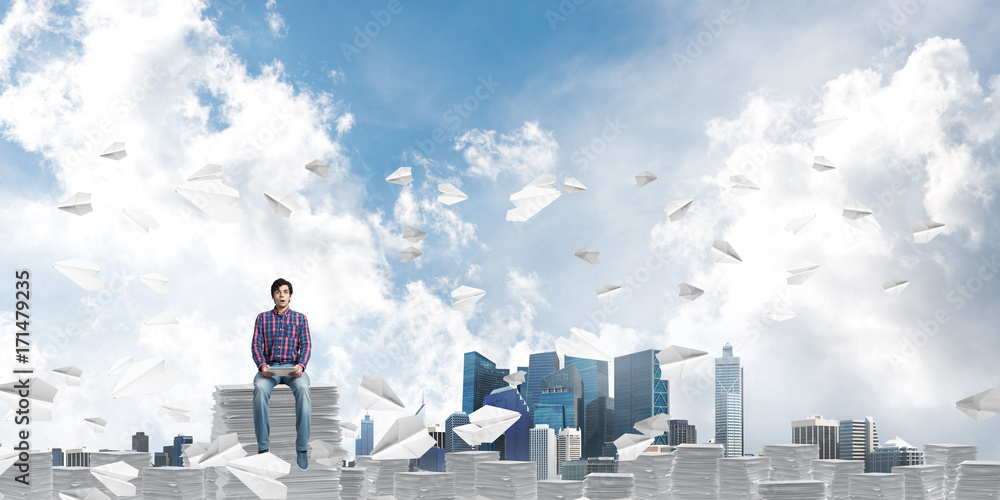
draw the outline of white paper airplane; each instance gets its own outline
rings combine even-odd
[[[82,419],[87,423],[91,430],[97,433],[104,433],[107,422],[106,420],[100,417],[91,417]]]
[[[290,218],[290,214],[296,209],[298,208],[298,203],[291,194],[275,194],[264,192],[265,197],[275,214],[285,218]]]
[[[730,179],[731,188],[730,189],[732,193],[741,196],[761,190],[756,184],[746,177],[742,175],[732,175]]]
[[[330,169],[330,165],[324,163],[318,159],[317,159],[310,162],[305,165],[305,169],[323,178],[327,178],[330,177],[329,171]]]
[[[348,440],[353,439],[357,436],[358,428],[357,424],[350,422],[345,423],[341,423],[342,432],[343,438]]]
[[[671,345],[655,355],[660,364],[661,376],[661,380],[678,380],[693,372],[695,367],[702,362],[708,359],[708,353],[704,351],[678,346]]]
[[[125,142],[114,142],[103,151],[100,156],[104,158],[116,160],[121,160],[127,156],[125,149]]]
[[[691,301],[695,300],[704,294],[703,290],[687,283],[682,283],[678,285],[679,287],[679,296],[688,300]]]
[[[515,372],[508,375],[503,378],[511,387],[516,387],[525,382],[526,378],[525,377],[527,373],[521,370]]]
[[[112,398],[117,398],[165,392],[172,388],[180,379],[182,375],[181,369],[175,368],[164,370],[165,359],[157,357],[153,357],[142,361],[132,362],[112,392]]]
[[[338,468],[342,466],[342,460],[348,456],[348,452],[339,446],[319,439],[308,441],[312,451],[310,459],[326,467],[333,468]]]
[[[221,180],[221,175],[222,169],[221,165],[215,164],[207,164],[188,177],[187,181]]]
[[[518,191],[510,196],[509,201],[517,207],[507,211],[506,220],[520,222],[527,221],[562,195],[553,185],[556,181],[556,176],[552,174],[542,174]]]
[[[166,413],[178,422],[190,422],[191,418],[189,414],[191,409],[188,405],[176,402],[171,402],[160,406],[166,411]]]
[[[159,274],[155,273],[150,273],[148,274],[140,275],[138,278],[153,290],[160,294],[169,293],[169,287],[165,286],[169,279]]]
[[[118,497],[136,496],[136,486],[130,482],[138,477],[139,471],[134,467],[123,461],[116,462],[91,468],[90,472],[97,479],[109,490]]]
[[[239,198],[238,190],[223,184],[219,179],[190,181],[175,188],[176,192],[219,223],[241,223],[243,219],[243,211],[234,205]]]
[[[486,291],[463,285],[451,292],[451,296],[455,301],[452,306],[452,310],[458,310],[462,311],[472,309],[473,305],[481,299],[485,295]]]
[[[93,276],[100,272],[100,267],[96,264],[78,258],[69,260],[57,262],[53,264],[54,268],[85,290],[90,291],[102,290],[104,288],[103,281]]]
[[[979,421],[994,417],[998,413],[1000,413],[1000,390],[995,388],[991,388],[984,391],[960,400],[956,402],[956,408],[960,410],[975,420]]]
[[[713,245],[710,251],[710,258],[716,263],[728,264],[729,263],[741,263],[742,260],[733,247],[727,241],[721,240],[714,240]]]
[[[928,220],[922,220],[916,222],[911,225],[911,229],[915,243],[927,243],[943,231],[945,227],[945,224]]]
[[[823,156],[814,156],[814,162],[812,168],[818,172],[825,172],[836,168],[832,161]]]
[[[657,414],[635,423],[633,428],[641,434],[647,437],[654,437],[669,431],[669,424],[670,416],[667,414]]]
[[[287,486],[277,479],[288,474],[291,465],[269,452],[264,454],[252,455],[228,462],[225,467],[262,500],[284,500],[287,496]]]
[[[402,256],[401,258],[401,262],[406,263],[411,261],[415,259],[424,253],[415,247],[411,246],[401,251]]]
[[[208,448],[212,443],[200,442],[193,442],[182,450],[182,455],[185,459],[186,464],[193,467],[193,464],[197,464]]]
[[[403,232],[402,238],[413,243],[419,242],[426,237],[428,233],[412,226],[406,225],[402,226]]]
[[[115,361],[115,362],[109,370],[108,375],[121,375],[125,373],[131,365],[133,360],[132,356],[126,356]]]
[[[452,205],[465,200],[469,197],[456,187],[449,183],[442,183],[437,186],[441,194],[438,197],[438,201],[447,205]]]
[[[635,175],[636,182],[635,187],[642,187],[656,180],[657,176],[648,171],[644,171],[639,174]]]
[[[619,461],[633,461],[642,453],[654,442],[655,438],[639,434],[625,433],[613,442],[618,452]]]
[[[789,285],[801,285],[810,277],[817,272],[820,266],[812,263],[804,262],[799,263],[793,263],[787,267],[786,271],[789,275],[786,279],[786,283]]]
[[[190,466],[196,468],[202,468],[227,465],[230,462],[241,458],[247,456],[247,452],[243,448],[238,439],[237,433],[232,433],[218,436],[201,455],[197,457],[192,457]]]
[[[177,309],[170,309],[151,319],[143,323],[145,326],[158,327],[170,326],[179,324],[178,319],[182,312]]]
[[[819,137],[827,134],[843,123],[847,121],[847,118],[842,116],[824,115],[813,120],[813,123],[815,127],[812,131],[815,136]]]
[[[583,191],[587,189],[580,181],[572,177],[565,177],[564,182],[563,189],[568,193],[573,193]]]
[[[362,381],[356,393],[352,396],[354,400],[367,410],[386,411],[402,410],[406,407],[384,379],[379,377],[367,375],[363,375]]]
[[[484,443],[492,443],[503,434],[520,419],[521,415],[519,412],[493,406],[485,405],[469,415],[470,423],[453,429],[466,443],[474,446]]]
[[[570,336],[566,338],[561,337],[556,339],[555,343],[557,350],[566,356],[569,356],[613,362],[613,358],[604,348],[599,338],[593,333],[575,327],[570,329]]]
[[[668,215],[670,222],[675,222],[681,220],[686,214],[693,203],[693,199],[687,199],[683,200],[671,201],[664,209],[664,212]]]
[[[376,460],[405,459],[418,459],[429,449],[436,444],[435,439],[428,433],[427,428],[421,415],[398,417],[372,450],[371,457]]]
[[[595,289],[599,302],[608,302],[614,298],[621,291],[622,287],[619,285],[603,284]]]
[[[95,487],[82,487],[59,491],[58,495],[60,500],[111,500],[108,496]]]
[[[600,252],[588,246],[585,246],[574,252],[575,256],[589,263],[594,265],[599,264],[598,257],[599,253]]]
[[[155,218],[142,212],[123,209],[123,213],[143,230],[148,233],[151,229],[155,229],[159,228],[159,225]]]
[[[795,318],[797,314],[791,310],[788,304],[782,301],[771,301],[764,304],[766,317],[775,321],[783,321]]]
[[[91,200],[91,194],[84,192],[77,192],[67,198],[60,203],[57,208],[66,212],[81,216],[93,211]]]
[[[887,296],[897,296],[909,285],[910,281],[904,280],[891,278],[882,283],[884,291]]]
[[[28,384],[30,391],[27,397],[30,407],[30,422],[52,421],[51,414],[57,389],[43,380],[35,377],[28,377]],[[4,401],[12,410],[18,410],[21,398],[19,392],[24,389],[15,386],[20,385],[19,379],[15,381],[0,385],[0,400]]]
[[[785,231],[790,231],[793,235],[797,235],[800,232],[811,222],[816,218],[816,214],[812,214],[801,217],[792,220],[788,222],[784,228]]]
[[[406,185],[412,182],[413,178],[411,172],[411,167],[400,167],[386,178],[387,182],[396,184],[401,185]]]
[[[882,228],[875,219],[873,215],[873,211],[868,207],[856,200],[847,200],[843,210],[842,217],[849,223],[859,229],[868,230],[879,230]]]
[[[82,374],[82,370],[74,366],[67,366],[51,370],[68,386],[80,386],[80,378]]]

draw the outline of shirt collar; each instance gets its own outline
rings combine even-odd
[[[271,310],[272,314],[281,318],[284,318],[288,316],[292,311],[290,307],[286,309],[284,313],[280,313],[278,312],[276,307]]]

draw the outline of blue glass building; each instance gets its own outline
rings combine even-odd
[[[605,443],[613,441],[614,427],[615,399],[605,396],[599,396],[585,406],[584,417],[585,427],[582,438],[582,458],[605,456],[615,456],[603,454],[603,450]]]
[[[500,451],[500,460],[530,461],[530,435],[531,421],[527,404],[516,389],[508,386],[495,390],[484,398],[484,405],[499,407],[518,412],[521,416],[505,433],[494,442],[494,450]]]
[[[598,398],[608,398],[610,394],[608,379],[608,362],[586,358],[566,356],[566,366],[575,366],[580,374],[583,383],[584,391],[580,425],[583,437],[582,450],[582,457],[600,456],[600,448],[604,444],[603,439],[609,437],[604,432],[600,432],[597,427],[600,423],[594,422],[593,427],[587,419],[587,413],[586,408],[594,403]],[[594,439],[602,439],[599,443]]]
[[[559,357],[556,351],[534,353],[529,355],[529,361],[528,374],[526,382],[527,387],[525,399],[530,409],[534,412],[536,407],[539,403],[542,385],[541,384],[541,379],[553,373],[560,369],[560,364]]]
[[[51,448],[52,460],[52,467],[64,466],[64,454],[61,448]]]
[[[367,413],[361,423],[360,435],[356,439],[356,443],[355,456],[366,456],[371,454],[374,446],[374,422]]]
[[[659,349],[652,349],[616,357],[614,364],[615,374],[614,433],[613,440],[627,433],[634,432],[633,427],[635,423],[658,414],[669,414],[669,381],[660,380],[660,367],[656,355]],[[669,440],[666,432],[656,437],[653,444],[667,445]]]
[[[543,424],[557,431],[567,427],[565,413],[565,407],[561,404],[538,404],[533,407],[532,412],[533,424],[536,426]]]
[[[583,382],[575,366],[569,365],[564,368],[544,377],[541,382],[541,394],[537,408],[542,411],[543,416],[553,415],[545,421],[539,420],[538,413],[535,414],[535,424],[545,423],[557,432],[563,428],[579,429],[582,423],[583,411]],[[550,408],[552,406],[559,406],[563,408],[561,426],[557,416],[558,411]]]
[[[417,466],[421,471],[445,472],[445,450],[435,446],[426,451],[417,462]]]
[[[447,453],[467,451],[472,451],[473,447],[467,443],[459,436],[454,432],[454,428],[471,423],[468,416],[465,412],[454,412],[445,420],[445,450]]]
[[[462,412],[470,414],[482,407],[484,398],[496,389],[510,386],[502,379],[509,374],[509,369],[498,369],[495,363],[476,351],[464,353],[463,378]]]
[[[174,466],[183,466],[183,458],[182,453],[183,449],[182,444],[193,444],[193,436],[176,435],[173,440],[173,446],[171,451],[172,455],[169,462]]]

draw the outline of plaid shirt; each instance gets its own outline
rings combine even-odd
[[[259,370],[264,364],[295,363],[305,369],[311,355],[311,342],[307,316],[287,308],[284,313],[279,313],[274,309],[260,313],[256,318],[251,349],[253,358]]]

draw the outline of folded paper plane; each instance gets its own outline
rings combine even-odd
[[[613,358],[604,348],[599,338],[593,333],[575,327],[570,329],[570,336],[567,338],[560,337],[555,340],[555,344],[558,351],[564,355],[568,356],[613,362]]]
[[[819,172],[824,172],[835,169],[837,167],[830,160],[823,156],[815,156],[812,168]]]
[[[123,213],[131,220],[147,233],[152,229],[156,229],[159,228],[159,223],[151,216],[142,212],[123,209]]]
[[[790,264],[785,271],[790,275],[786,279],[786,283],[789,285],[801,285],[810,277],[817,272],[820,266],[815,264],[805,262]]]
[[[525,382],[526,371],[519,370],[515,372],[508,375],[503,378],[511,387],[516,387]]]
[[[80,386],[80,378],[82,374],[82,370],[74,366],[67,366],[51,370],[68,386]]]
[[[341,424],[343,438],[348,440],[356,438],[358,431],[358,425],[352,422],[348,422]]]
[[[455,301],[452,306],[452,310],[468,310],[472,309],[473,305],[485,295],[486,291],[463,285],[451,292],[451,296]]]
[[[693,372],[696,367],[702,362],[708,359],[708,353],[704,351],[678,346],[672,345],[660,351],[656,356],[660,364],[661,374],[661,380],[678,380]]]
[[[26,398],[29,403],[31,411],[30,418],[31,422],[52,420],[52,411],[54,400],[58,390],[53,386],[41,379],[33,377],[28,377],[28,384],[30,388],[29,394]],[[17,387],[20,383],[18,379],[12,382],[0,385],[0,400],[4,401],[12,410],[18,410],[21,398],[19,391],[24,390]]]
[[[310,459],[326,467],[334,468],[342,466],[342,460],[347,457],[348,452],[339,446],[319,439],[309,441],[309,445],[312,451]]]
[[[126,157],[127,155],[124,142],[114,142],[104,150],[101,152],[100,156],[104,158],[115,160],[120,160]]]
[[[648,437],[654,437],[669,431],[669,424],[670,416],[667,414],[657,414],[642,420],[634,424],[633,428],[641,434]]]
[[[100,417],[91,417],[89,418],[84,418],[84,420],[92,430],[96,433],[104,433],[107,422],[106,420]]]
[[[412,182],[413,178],[411,172],[411,167],[400,167],[386,178],[387,182],[396,184],[401,185],[406,185]]]
[[[742,175],[734,175],[730,177],[731,192],[740,196],[759,191],[760,189],[756,184],[746,177]]]
[[[956,408],[962,411],[975,420],[978,421],[993,417],[1000,412],[1000,389],[992,388],[960,400],[956,404]]]
[[[192,467],[199,462],[201,458],[209,447],[211,446],[211,443],[201,442],[193,442],[182,451],[182,455],[185,459],[185,463]]]
[[[516,207],[507,211],[506,220],[518,222],[527,221],[562,195],[553,185],[556,181],[556,176],[552,174],[542,174],[518,191],[510,196],[509,201]]]
[[[429,449],[435,445],[436,441],[427,431],[427,427],[421,415],[398,417],[372,450],[371,457],[376,460],[405,459],[418,459]]]
[[[200,468],[223,466],[234,460],[247,456],[247,452],[243,448],[238,439],[237,433],[232,433],[217,437],[200,456],[192,457],[191,467]]]
[[[108,496],[95,487],[82,487],[59,491],[58,495],[60,500],[111,500]]]
[[[184,423],[185,422],[191,422],[191,417],[189,414],[191,409],[188,405],[176,402],[171,402],[160,406],[176,421]]]
[[[866,230],[879,230],[882,228],[875,219],[873,215],[873,210],[856,200],[847,200],[845,203],[842,215],[846,222],[859,229]]]
[[[568,193],[573,193],[583,191],[587,189],[580,181],[572,177],[565,177],[564,182],[563,189]]]
[[[683,200],[671,201],[664,209],[664,212],[668,215],[670,222],[675,222],[681,220],[686,214],[693,203],[693,199],[687,199]]]
[[[406,225],[402,226],[403,234],[402,238],[413,243],[417,243],[426,237],[428,233],[412,226]]]
[[[810,223],[816,218],[816,214],[812,214],[801,217],[792,220],[788,222],[784,228],[785,231],[790,231],[793,235],[797,235],[800,232]]]
[[[703,290],[687,283],[682,283],[678,285],[680,290],[679,292],[679,296],[688,300],[692,301],[698,298],[704,294]]]
[[[415,259],[424,253],[415,247],[411,246],[401,251],[402,257],[400,262],[406,263],[411,261]]]
[[[642,187],[656,180],[657,176],[648,171],[644,171],[639,174],[635,175],[636,182],[635,187]]]
[[[187,178],[187,181],[221,180],[222,166],[217,164],[207,164]]]
[[[710,256],[714,262],[726,264],[727,263],[741,263],[742,259],[731,245],[727,241],[721,240],[714,240],[713,245],[710,251]]]
[[[305,169],[323,178],[326,178],[330,177],[329,171],[330,169],[330,165],[323,163],[321,160],[317,159],[310,162],[305,165]]]
[[[71,195],[60,203],[57,208],[66,212],[81,216],[93,211],[91,200],[91,193],[78,192],[72,195]]]
[[[139,470],[123,461],[116,462],[91,468],[90,473],[117,497],[136,496],[136,485],[129,482],[138,478]]]
[[[493,406],[485,405],[469,415],[470,423],[453,429],[467,443],[474,446],[484,443],[492,443],[503,434],[520,419],[521,415],[519,412]]]
[[[608,302],[614,298],[621,291],[622,287],[619,285],[603,284],[595,289],[595,293],[597,294],[599,302]]]
[[[181,378],[182,372],[177,368],[165,370],[165,359],[157,357],[153,357],[142,361],[132,362],[112,392],[112,397],[117,398],[165,392],[172,388]]]
[[[882,283],[884,291],[887,296],[897,296],[909,285],[910,281],[904,280],[891,278]]]
[[[585,246],[574,252],[575,256],[589,263],[594,265],[599,264],[598,257],[599,253],[600,252],[588,246]]]
[[[945,224],[928,220],[922,220],[911,225],[911,231],[912,231],[915,243],[927,243],[943,231],[945,227]]]
[[[219,223],[241,223],[243,219],[243,211],[234,205],[240,196],[237,190],[224,184],[217,179],[190,181],[175,188],[176,192]]]
[[[225,467],[262,500],[281,500],[287,498],[287,486],[277,479],[290,473],[290,464],[273,454],[269,453],[248,456],[228,462]]]
[[[275,214],[285,218],[290,218],[290,214],[296,209],[298,208],[298,203],[291,194],[276,194],[264,192],[265,197]]]
[[[78,258],[69,260],[57,262],[53,264],[54,268],[85,290],[90,291],[102,290],[104,288],[103,281],[94,276],[100,272],[100,267],[93,263]]]
[[[618,455],[620,461],[633,461],[642,453],[654,442],[655,438],[646,436],[641,434],[635,434],[627,433],[617,438],[614,442]]]
[[[447,205],[452,205],[467,199],[467,195],[456,187],[449,183],[442,183],[437,186],[441,194],[438,197],[438,201]]]
[[[367,410],[388,411],[401,410],[405,408],[403,403],[383,378],[367,375],[363,375],[362,381],[357,391],[353,396],[354,400]]]
[[[159,294],[169,293],[169,288],[166,284],[169,280],[165,277],[156,273],[151,273],[142,275],[137,278]]]

